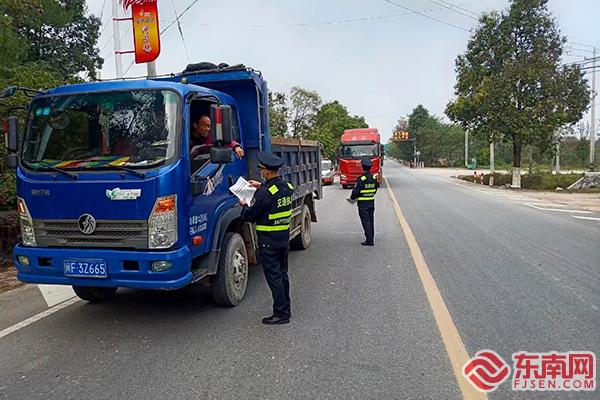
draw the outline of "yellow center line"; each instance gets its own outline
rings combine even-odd
[[[385,182],[398,219],[409,246],[410,251],[430,305],[443,342],[450,360],[459,387],[463,395],[464,399],[488,399],[486,394],[478,391],[462,376],[462,367],[470,358],[461,339],[459,334],[435,281],[432,276],[413,233],[406,219],[403,214],[396,197],[387,178],[388,177],[384,177]]]

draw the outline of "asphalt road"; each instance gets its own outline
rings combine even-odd
[[[248,292],[242,305],[229,309],[213,306],[207,286],[200,285],[173,292],[153,292],[122,290],[114,301],[96,306],[79,302],[0,339],[0,398],[17,399],[457,399],[462,397],[452,366],[386,188],[381,188],[376,201],[376,248],[361,247],[362,234],[356,208],[343,200],[350,194],[336,185],[325,189],[325,199],[318,203],[319,222],[313,226],[313,242],[309,250],[290,253],[293,322],[287,326],[266,327],[259,320],[270,312],[270,296],[259,267],[251,269]],[[384,169],[469,355],[483,349],[493,349],[508,361],[514,352],[589,350],[600,354],[600,222],[573,219],[569,215],[541,211],[449,181],[387,162]],[[558,398],[600,398],[600,393],[513,393],[507,382],[489,397],[493,399]]]

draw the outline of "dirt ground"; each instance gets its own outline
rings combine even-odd
[[[600,193],[575,193],[567,191],[544,192],[520,189],[490,188],[490,190],[514,191],[520,195],[534,199],[544,200],[549,203],[563,204],[580,209],[600,212]],[[420,173],[439,176],[450,179],[459,175],[473,175],[474,171],[465,169],[453,168],[425,168],[414,170],[416,173]],[[480,170],[476,170],[478,176],[482,173],[487,174],[490,170]]]
[[[0,266],[0,293],[7,291],[25,285],[16,279],[16,274],[17,272],[12,263],[2,263]]]

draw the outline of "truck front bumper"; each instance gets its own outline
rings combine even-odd
[[[190,250],[187,246],[171,251],[160,252],[140,251],[122,251],[99,249],[79,249],[26,247],[18,244],[15,248],[13,256],[18,272],[17,276],[20,281],[29,283],[113,287],[124,287],[150,289],[176,289],[187,285],[192,279]],[[65,277],[64,272],[64,261],[70,259],[101,259],[106,262],[108,278],[83,278]],[[171,268],[162,272],[152,272],[152,263],[156,261],[167,261],[171,263]],[[19,263],[19,256],[26,256],[30,262],[28,266]]]

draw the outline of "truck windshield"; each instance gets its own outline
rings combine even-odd
[[[368,144],[346,145],[342,145],[340,150],[340,154],[342,158],[349,159],[369,157],[378,156],[378,145],[375,143],[372,144]]]
[[[29,121],[23,149],[23,163],[36,169],[47,169],[51,167],[58,167],[62,169],[85,169],[129,167],[142,168],[155,166],[174,156],[176,152],[177,132],[179,113],[179,103],[177,94],[171,91],[147,90],[119,91],[42,97],[32,102]]]

